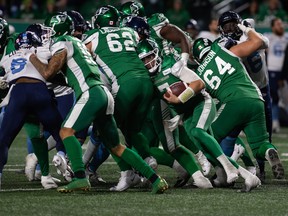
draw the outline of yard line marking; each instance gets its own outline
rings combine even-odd
[[[16,188],[14,189],[1,189],[0,192],[8,192],[23,191],[39,191],[43,190],[44,192],[44,188]]]

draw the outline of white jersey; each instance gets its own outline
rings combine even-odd
[[[0,63],[0,66],[4,68],[6,75],[5,73],[5,78],[6,82],[11,83],[9,82],[15,81],[20,78],[24,77],[36,79],[42,81],[46,84],[46,81],[33,65],[30,61],[25,58],[28,57],[22,53],[21,50],[17,50],[3,57]]]
[[[284,60],[285,52],[286,47],[288,42],[288,34],[284,34],[283,36],[278,36],[272,33],[268,33],[264,35],[269,39],[269,46],[267,56],[267,62],[268,70],[271,71],[277,72],[281,72]]]
[[[268,68],[267,67],[265,51],[264,49],[260,50],[259,50],[253,53],[249,56],[245,58],[242,59],[247,71],[248,71],[249,75],[256,85],[261,89],[267,86],[269,82]],[[243,35],[240,39],[239,43],[246,41],[247,39],[247,37]]]
[[[200,31],[199,36],[198,34],[197,38],[207,38],[213,42],[214,41],[222,35],[218,34],[214,34],[209,31]]]

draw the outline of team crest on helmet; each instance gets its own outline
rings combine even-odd
[[[98,10],[97,10],[95,15],[97,16],[102,15],[103,15],[110,10],[108,9],[110,8],[104,7],[102,7]]]
[[[64,14],[57,14],[57,15],[52,17],[50,23],[51,25],[55,24],[53,25],[57,24],[60,24],[65,22],[68,16]]]
[[[139,11],[140,8],[138,4],[134,2],[135,3],[133,3],[130,5],[131,13],[137,15],[138,15]]]

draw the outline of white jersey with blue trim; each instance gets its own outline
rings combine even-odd
[[[0,66],[4,68],[6,75],[5,73],[6,82],[11,83],[9,82],[15,81],[20,78],[24,77],[36,79],[42,81],[46,84],[46,81],[33,65],[27,58],[26,60],[27,56],[24,52],[20,50],[17,50],[3,57],[0,63]]]
[[[249,75],[256,85],[261,89],[267,86],[269,82],[268,68],[267,67],[265,51],[266,50],[263,49],[256,51],[249,56],[245,58],[242,59],[247,71],[248,71]],[[247,36],[244,35],[240,38],[239,43],[243,42],[247,40]],[[261,35],[264,37],[266,36]]]

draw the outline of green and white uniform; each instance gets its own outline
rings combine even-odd
[[[212,123],[215,117],[216,113],[216,109],[212,99],[205,91],[193,97],[185,103],[169,105],[172,117],[178,115],[183,115],[183,125],[189,137],[196,145],[200,149],[208,156],[212,163],[216,165],[220,165],[216,158],[224,153],[223,152],[214,137],[208,134],[207,131]],[[171,70],[176,61],[173,55],[163,57],[162,65],[159,73],[152,77],[153,83],[157,88],[159,92],[161,99],[162,97],[168,87],[174,83],[181,81],[179,78],[172,75]],[[167,147],[171,153],[179,148],[179,131],[177,127],[173,132],[174,138],[173,142],[167,142]],[[177,157],[175,157],[184,168],[186,168],[186,165],[181,163],[181,155],[183,152]],[[169,132],[165,129],[166,138],[168,134],[169,136]],[[168,121],[171,116],[167,116]],[[164,118],[165,121],[165,115]]]
[[[153,86],[146,69],[136,53],[136,48],[138,40],[138,34],[133,29],[126,27],[104,27],[100,29],[95,29],[86,33],[86,38],[82,41],[86,44],[90,42],[92,43],[92,51],[95,55],[95,59],[111,84],[111,88],[112,94],[115,99],[115,113],[114,115],[118,126],[124,135],[129,145],[133,145],[137,150],[138,144],[134,145],[136,143],[140,143],[141,147],[144,144],[147,151],[148,145],[147,140],[144,141],[143,135],[139,134],[153,95]],[[139,151],[139,154],[145,154],[147,153]],[[148,155],[140,155],[144,157]]]
[[[213,132],[216,139],[220,141],[230,133],[233,129],[237,128],[244,129],[245,134],[253,152],[254,157],[264,159],[266,148],[273,148],[273,146],[268,140],[268,135],[265,124],[265,118],[263,102],[260,90],[258,88],[251,79],[246,71],[244,66],[239,58],[216,42],[212,44],[211,49],[201,64],[197,69],[196,73],[202,78],[206,85],[206,88],[212,97],[218,99],[222,105],[218,112],[217,118],[212,125]]]

